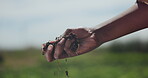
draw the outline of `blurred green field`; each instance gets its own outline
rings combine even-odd
[[[98,49],[86,54],[71,58],[69,58],[67,64],[66,64],[65,60],[59,60],[60,65],[61,69],[59,70],[58,68],[57,61],[55,61],[51,63],[47,62],[44,56],[41,55],[40,50],[28,49],[30,50],[24,50],[9,52],[0,52],[0,54],[3,59],[1,59],[0,66],[0,78],[66,78],[64,71],[66,67],[67,68],[69,72],[70,78],[148,78],[148,53],[136,52],[115,52],[98,50]]]

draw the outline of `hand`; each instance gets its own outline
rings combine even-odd
[[[61,38],[60,40],[55,47],[55,50],[53,55],[52,56],[53,46],[51,45],[49,45],[47,50],[42,52],[45,52],[46,59],[50,62],[56,59],[61,59],[69,57],[71,57],[83,54],[88,52],[92,50],[101,45],[101,43],[99,43],[96,39],[95,33],[93,33],[92,34],[91,29],[85,28],[78,28],[76,29],[67,29],[66,32],[62,35],[64,36],[69,35],[71,33],[75,34],[79,40],[79,44],[77,49],[74,53],[70,48],[71,44],[76,40],[72,39],[71,40],[69,39]],[[43,47],[45,47],[45,44],[43,44]],[[57,41],[52,41],[53,43]]]

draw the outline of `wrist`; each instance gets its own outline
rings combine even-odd
[[[104,38],[103,34],[100,32],[102,31],[97,28],[92,28],[94,27],[90,28],[89,27],[89,32],[93,33],[91,34],[94,35],[94,38],[97,43],[99,46],[105,42],[103,38]]]

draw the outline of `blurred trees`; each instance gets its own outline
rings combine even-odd
[[[0,54],[0,66],[2,64],[4,60],[2,54]]]
[[[108,47],[109,50],[115,52],[148,52],[148,42],[142,42],[139,40],[134,40],[126,43],[120,42],[116,42],[112,44]]]

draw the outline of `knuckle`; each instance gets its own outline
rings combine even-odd
[[[42,46],[45,46],[46,44],[47,43],[43,43]]]
[[[67,29],[66,30],[66,31],[70,31],[73,30],[69,28]]]
[[[71,29],[68,28],[68,30],[67,28],[65,34],[67,34],[71,32],[73,30]]]

